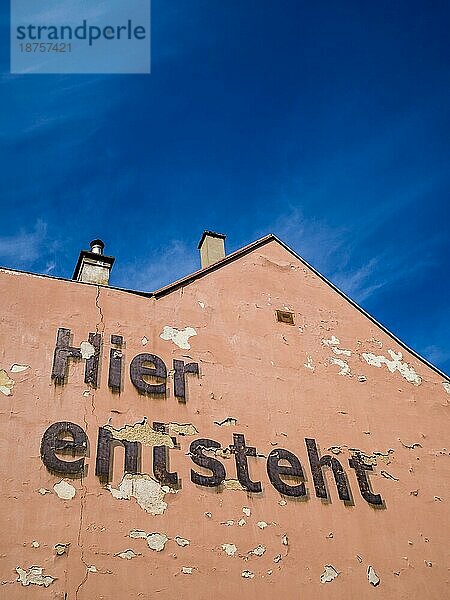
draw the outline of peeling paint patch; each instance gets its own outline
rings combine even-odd
[[[98,571],[95,565],[90,565],[89,567],[88,565],[87,571],[93,573],[97,573]]]
[[[310,354],[307,354],[307,358],[305,364],[304,362],[304,367],[312,371],[313,372],[315,372],[315,368],[312,357]]]
[[[29,365],[13,364],[10,368],[10,372],[15,373],[23,372],[29,368]]]
[[[12,391],[14,387],[15,383],[15,381],[9,377],[6,371],[4,370],[0,370],[0,392],[7,396],[12,395]]]
[[[281,506],[286,506],[287,504],[288,503],[284,500],[282,499],[277,503]]]
[[[70,544],[71,543],[56,543],[54,547],[56,555],[59,556],[66,554],[67,554]]]
[[[198,303],[201,308],[204,309],[205,307],[205,303],[201,301],[198,302]]]
[[[266,547],[263,545],[259,544],[257,547],[252,550],[249,551],[249,554],[252,554],[256,556],[262,556],[266,551]]]
[[[85,390],[83,393],[83,397],[88,397],[90,396],[90,392],[89,390]]]
[[[380,581],[380,579],[377,575],[372,566],[369,566],[368,569],[367,575],[369,583],[375,587],[379,585]]]
[[[190,545],[190,541],[186,539],[179,536],[176,536],[175,538],[175,542],[176,542],[178,546],[183,547]]]
[[[237,551],[237,547],[233,544],[232,544],[224,543],[226,544],[222,544],[221,548],[227,555],[232,557],[235,555]]]
[[[16,570],[19,576],[16,581],[22,584],[22,586],[35,585],[41,586],[48,587],[54,582],[56,578],[49,576],[44,576],[43,574],[44,568],[37,566],[32,566],[26,571],[20,567],[17,567]]]
[[[387,465],[391,464],[390,463],[390,455],[395,451],[392,449],[388,449],[387,452],[374,451],[371,455],[367,454],[356,448],[349,448],[349,450],[353,456],[355,456],[362,462],[367,465],[377,466],[379,460]]]
[[[367,377],[364,375],[359,375],[358,377],[358,381],[362,383],[366,382],[367,381]]]
[[[147,417],[145,417],[142,422],[138,422],[133,425],[126,425],[119,429],[117,429],[108,424],[103,427],[111,432],[114,438],[123,441],[138,442],[148,446],[166,446],[169,448],[174,448],[174,444],[170,435],[157,431],[156,431],[148,424]]]
[[[134,474],[126,473],[123,478],[117,490],[109,485],[105,486],[117,500],[130,500],[133,496],[141,508],[153,515],[163,514],[168,506],[164,499],[165,493],[176,493],[176,491],[171,489],[166,486],[161,486],[159,482],[147,474]]]
[[[39,542],[35,541],[32,541],[31,546],[34,548],[39,548],[40,546]]]
[[[69,500],[73,499],[76,493],[76,490],[74,486],[64,480],[62,480],[53,486],[53,488],[58,497],[65,500]]]
[[[148,338],[144,336],[141,341],[142,345],[145,346],[148,344]]]
[[[422,383],[422,379],[415,371],[413,367],[402,361],[403,357],[402,351],[397,353],[391,350],[388,350],[391,360],[382,355],[378,356],[372,353],[363,353],[362,356],[369,365],[380,368],[384,364],[391,373],[398,371],[404,379],[417,386]]]
[[[242,510],[244,514],[248,517],[250,517],[251,513],[251,509],[247,507],[243,507]]]
[[[322,339],[322,345],[328,347],[339,346],[340,344],[340,339],[333,335],[330,339]]]
[[[199,433],[196,427],[192,424],[188,424],[168,423],[167,426],[169,432],[183,436],[191,436],[195,435]]]
[[[288,546],[289,542],[288,537],[285,533],[282,537],[282,543],[284,546]]]
[[[282,556],[283,555],[279,554],[277,555],[273,558],[273,562],[277,564],[278,563],[282,560]]]
[[[320,581],[322,584],[330,582],[334,580],[339,574],[339,572],[331,565],[326,565],[324,568],[324,572],[322,573],[320,577]]]
[[[224,426],[235,426],[237,423],[237,419],[233,417],[228,417],[220,421],[214,421],[214,425],[215,424],[221,427]]]
[[[254,578],[254,573],[250,572],[252,571],[244,570],[241,574],[242,577],[247,579],[251,579]]]
[[[191,327],[187,327],[183,330],[179,330],[170,326],[164,326],[163,331],[160,335],[160,338],[167,341],[171,341],[180,348],[189,350],[191,347],[189,343],[189,338],[198,334],[195,329]]]
[[[122,559],[129,560],[142,555],[139,553],[135,553],[132,549],[128,549],[124,551],[113,555]]]
[[[442,384],[445,390],[449,395],[450,393],[450,382],[443,382],[443,384]]]
[[[244,526],[246,524],[246,520],[243,518],[242,518],[238,521],[237,525],[240,527]]]
[[[147,535],[147,543],[149,548],[157,552],[159,552],[163,550],[169,538],[165,534],[157,533],[151,533]]]
[[[192,574],[193,568],[191,567],[187,567],[183,566],[181,569],[181,572],[184,574],[188,574],[188,575]]]
[[[229,527],[234,525],[234,520],[227,520],[229,521],[222,522],[220,523],[228,527]]]
[[[95,349],[93,345],[89,342],[88,341],[85,341],[81,342],[80,347],[81,355],[82,359],[87,359],[87,360],[93,357],[95,353]]]
[[[48,493],[51,493],[51,491],[45,488],[39,488],[38,493],[42,495],[44,495]]]
[[[385,470],[381,470],[380,473],[382,476],[388,479],[395,480],[393,481],[398,481],[400,480],[396,477],[392,475],[386,471]]]
[[[141,530],[130,530],[129,535],[130,538],[134,539],[138,539],[142,538],[145,539],[147,538],[147,534],[145,531]]]
[[[228,490],[237,491],[247,491],[237,479],[225,479],[222,484],[224,489]]]
[[[261,521],[257,523],[257,525],[261,530],[265,529],[268,525],[269,524],[264,521]]]
[[[351,370],[347,362],[341,359],[336,358],[332,356],[329,360],[331,364],[334,364],[339,366],[340,368],[339,375],[347,376],[351,376]]]

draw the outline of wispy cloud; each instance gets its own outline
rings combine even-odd
[[[172,240],[167,247],[158,249],[148,256],[145,262],[141,260],[130,264],[124,264],[116,270],[112,284],[120,287],[131,288],[135,290],[146,291],[154,291],[200,268],[195,253],[182,242],[177,240]]]
[[[0,237],[0,260],[12,261],[14,265],[26,266],[30,266],[42,255],[47,236],[47,225],[43,220],[38,220],[31,231],[22,230],[13,235]]]

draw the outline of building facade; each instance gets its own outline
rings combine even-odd
[[[200,243],[203,269],[156,292],[146,294],[110,288],[107,280],[114,260],[104,256],[100,242],[80,255],[73,281],[0,269],[2,315],[0,331],[1,483],[1,597],[9,600],[51,598],[60,600],[175,599],[219,600],[231,598],[396,599],[425,598],[442,600],[450,595],[449,516],[450,441],[449,436],[450,384],[447,378],[388,332],[274,236],[268,236],[226,257],[222,237],[206,231]]]

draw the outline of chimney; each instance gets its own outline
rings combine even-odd
[[[200,250],[201,264],[201,268],[205,268],[217,262],[225,257],[225,245],[224,243],[226,235],[209,231],[204,231],[201,239],[198,245],[198,249]]]
[[[77,281],[107,286],[109,283],[110,272],[114,263],[115,257],[103,255],[104,245],[102,240],[97,239],[90,242],[90,251],[84,250],[81,251],[78,259],[72,279]]]

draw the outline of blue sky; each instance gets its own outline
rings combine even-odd
[[[9,75],[9,16],[4,2],[1,11],[0,151],[1,161],[0,204],[3,226],[0,232],[0,265],[70,278],[79,252],[96,236],[106,241],[106,252],[116,256],[111,285],[151,291],[198,268],[197,242],[204,228],[227,233],[227,251],[232,251],[268,233],[276,234],[409,345],[450,374],[450,236],[449,232],[450,68],[449,38],[450,8],[447,2],[304,2],[300,0],[152,0],[152,75]]]

